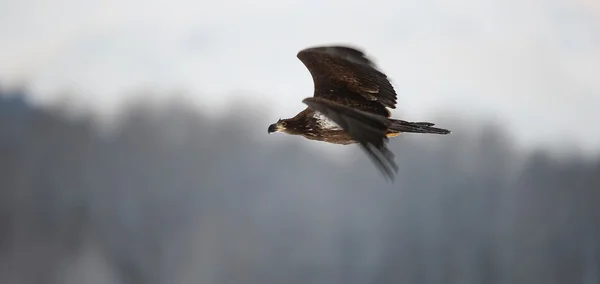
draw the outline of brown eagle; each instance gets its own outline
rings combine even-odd
[[[314,95],[301,101],[309,106],[292,118],[280,119],[268,127],[268,133],[277,132],[303,136],[308,139],[343,145],[358,143],[386,177],[392,180],[398,168],[394,160],[394,154],[387,148],[388,138],[397,136],[403,132],[441,134],[450,134],[450,130],[433,127],[434,123],[424,122],[414,122],[392,119],[388,108],[396,109],[397,94],[387,77],[361,50],[347,46],[317,46],[299,51],[297,56],[307,68],[312,76],[314,85]]]

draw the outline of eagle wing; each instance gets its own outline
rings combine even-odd
[[[389,117],[390,113],[386,108],[396,109],[397,94],[386,75],[380,71],[373,61],[366,56],[362,51],[351,47],[343,46],[320,46],[301,50],[297,56],[310,72],[314,83],[314,97],[321,97],[357,109]]]
[[[379,169],[385,174],[386,178],[393,179],[394,175],[398,168],[394,161],[394,155],[387,147],[388,136],[386,136],[387,130],[391,123],[391,121],[385,117],[356,109],[322,98],[309,97],[302,101],[312,109],[321,113],[326,116],[344,129],[352,138],[358,142],[368,155],[376,164]]]

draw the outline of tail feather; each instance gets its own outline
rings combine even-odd
[[[434,123],[424,122],[411,122],[400,120],[394,120],[393,118],[392,123],[389,127],[389,130],[395,132],[403,132],[418,133],[441,134],[450,134],[452,131],[445,129],[441,128],[433,127]]]
[[[411,123],[427,126],[432,126],[436,125],[434,123],[426,122],[413,122]]]

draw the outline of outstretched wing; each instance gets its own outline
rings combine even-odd
[[[352,138],[358,142],[386,177],[393,180],[398,168],[394,161],[394,155],[386,146],[388,139],[386,135],[387,130],[391,123],[391,121],[385,117],[366,112],[348,107],[326,99],[311,97],[302,101],[312,109],[321,113],[326,116],[344,129]]]
[[[296,55],[310,72],[314,83],[314,97],[324,98],[357,109],[389,117],[390,113],[386,108],[396,109],[397,94],[386,75],[380,71],[373,61],[366,56],[362,51],[351,47],[343,46],[322,46],[303,49]]]

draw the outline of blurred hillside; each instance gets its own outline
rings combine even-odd
[[[530,153],[514,149],[504,129],[482,125],[474,128],[458,121],[449,127],[454,133],[448,137],[407,135],[390,142],[400,168],[395,184],[387,184],[357,146],[351,146],[340,151],[351,156],[347,159],[329,159],[300,137],[266,136],[267,124],[252,114],[245,119],[235,110],[221,117],[209,117],[181,102],[155,109],[133,106],[124,110],[116,128],[107,133],[97,130],[91,116],[73,118],[56,109],[32,107],[19,93],[0,96],[0,283],[207,283],[278,283],[297,284],[422,283],[590,284],[600,282],[600,207],[600,158],[557,158],[542,152]]]

